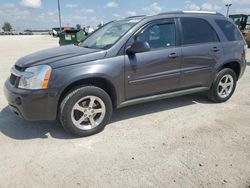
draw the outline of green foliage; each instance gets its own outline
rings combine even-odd
[[[10,32],[12,29],[12,27],[10,23],[9,22],[5,22],[2,28],[4,32]]]

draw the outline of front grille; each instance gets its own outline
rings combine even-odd
[[[10,83],[14,86],[18,86],[20,78],[17,76],[13,74],[11,74],[10,79],[9,77]]]

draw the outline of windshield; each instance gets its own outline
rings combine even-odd
[[[120,21],[112,22],[104,26],[97,31],[91,35],[85,40],[84,41],[81,46],[88,48],[99,49],[107,49],[111,47],[127,32],[137,23],[140,21],[138,20],[131,20],[129,21]]]

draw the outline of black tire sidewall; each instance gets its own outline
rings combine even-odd
[[[224,68],[226,69],[221,70],[217,75],[215,80],[211,89],[212,89],[212,93],[213,97],[214,98],[216,102],[225,102],[231,98],[236,88],[237,82],[237,78],[235,73],[232,69],[228,68]],[[231,75],[233,77],[234,85],[232,91],[229,96],[228,96],[225,98],[220,97],[218,93],[218,85],[223,76],[225,76],[226,75]]]
[[[61,104],[59,117],[60,121],[64,128],[72,133],[77,135],[80,136],[89,136],[97,133],[102,131],[111,118],[113,109],[111,100],[109,96],[105,91],[100,88],[93,86],[85,86],[80,88],[79,88],[72,91],[65,97]],[[90,130],[82,130],[75,126],[73,122],[72,123],[71,115],[72,109],[76,102],[80,100],[82,98],[87,96],[95,96],[100,98],[104,103],[106,109],[106,113],[104,118],[100,125]]]

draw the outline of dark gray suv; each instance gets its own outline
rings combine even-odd
[[[119,108],[134,104],[182,95],[205,91],[213,102],[226,102],[233,94],[238,80],[242,75],[246,66],[246,42],[238,29],[229,19],[218,13],[212,12],[171,12],[147,17],[143,16],[131,17],[121,20],[110,22],[92,34],[79,46],[73,46],[60,47],[35,53],[18,60],[11,70],[11,75],[5,84],[5,94],[11,109],[18,115],[27,120],[54,120],[58,119],[65,129],[80,136],[88,136],[100,132],[110,120],[113,109]]]

